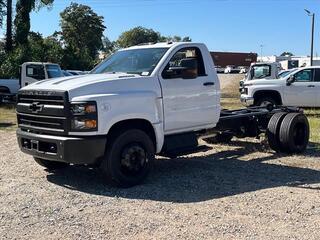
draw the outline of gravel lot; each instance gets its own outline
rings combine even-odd
[[[320,221],[320,153],[313,148],[309,149],[306,155],[289,157],[284,155],[276,155],[257,140],[247,142],[236,140],[230,145],[208,145],[210,151],[175,159],[159,159],[152,174],[145,184],[129,189],[116,189],[104,184],[103,179],[96,170],[72,166],[59,172],[47,172],[33,162],[31,157],[20,153],[17,146],[14,131],[0,131],[0,233],[1,239],[177,239],[319,239]]]

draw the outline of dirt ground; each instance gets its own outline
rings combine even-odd
[[[158,159],[154,171],[144,184],[128,189],[116,189],[104,184],[103,178],[97,170],[73,166],[57,172],[47,172],[33,161],[32,157],[22,154],[18,149],[14,131],[0,131],[0,239],[7,239],[319,239],[320,223],[320,152],[316,151],[313,144],[304,156],[294,156],[278,155],[269,150],[259,139],[249,142],[235,140],[229,145],[207,145],[209,151],[174,159]]]

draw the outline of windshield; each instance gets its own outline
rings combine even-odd
[[[269,65],[255,65],[251,67],[250,74],[252,80],[255,79],[260,79],[271,76],[271,66]]]
[[[121,72],[134,74],[138,74],[146,76],[149,76],[152,72],[168,49],[169,48],[149,48],[145,49],[138,49],[119,51],[112,55],[107,59],[90,72],[94,74],[107,73],[114,73]]]
[[[287,76],[292,72],[294,71],[284,71],[280,73],[279,72],[278,78],[283,78]]]
[[[48,78],[56,78],[64,76],[59,66],[57,65],[46,65],[47,75],[48,73]]]

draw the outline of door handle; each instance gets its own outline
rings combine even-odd
[[[308,85],[307,87],[311,88],[315,87],[315,85]]]
[[[212,86],[216,83],[212,82],[206,82],[202,84],[205,86]]]

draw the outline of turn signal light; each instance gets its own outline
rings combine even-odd
[[[85,120],[85,127],[89,129],[96,128],[97,126],[97,121],[95,120]]]

